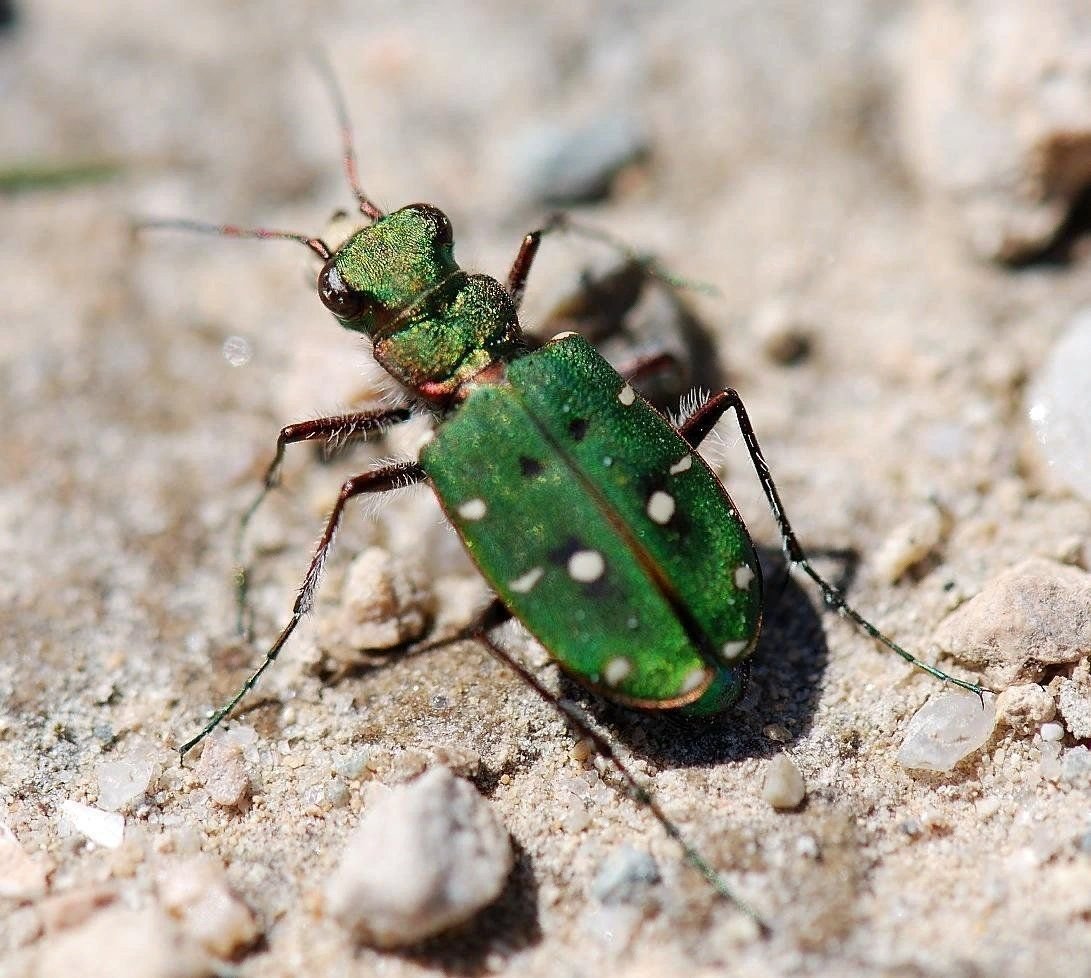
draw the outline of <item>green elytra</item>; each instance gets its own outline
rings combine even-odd
[[[383,466],[345,481],[298,594],[291,618],[240,690],[179,750],[183,756],[223,721],[272,664],[312,604],[345,505],[356,496],[428,481],[499,599],[449,641],[472,638],[566,715],[625,781],[633,798],[649,810],[716,891],[766,927],[752,908],[738,898],[634,777],[606,737],[493,640],[489,630],[514,613],[567,671],[596,692],[631,706],[704,714],[722,711],[739,697],[746,660],[755,647],[762,618],[761,573],[749,535],[723,487],[696,450],[723,413],[733,411],[781,535],[787,559],[818,584],[826,603],[912,665],[980,695],[984,689],[917,659],[870,624],[813,568],[792,530],[742,400],[732,389],[713,394],[676,428],[637,395],[630,383],[658,358],[648,358],[624,378],[578,336],[566,333],[536,351],[522,333],[516,312],[543,233],[568,223],[561,220],[526,236],[505,285],[487,276],[466,274],[454,260],[450,221],[432,205],[415,204],[385,215],[360,188],[347,115],[327,65],[321,64],[341,121],[345,169],[362,214],[371,221],[334,252],[322,240],[295,233],[177,220],[145,221],[143,227],[171,227],[245,237],[290,239],[304,244],[325,262],[317,279],[320,299],[344,327],[370,336],[376,359],[438,423],[433,440],[422,448],[419,460]],[[278,479],[286,445],[309,440],[341,442],[366,438],[411,417],[410,409],[393,407],[317,419],[283,427],[262,490],[243,518],[241,531]],[[618,247],[607,235],[576,229]]]

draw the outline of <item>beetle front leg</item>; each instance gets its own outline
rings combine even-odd
[[[179,748],[182,757],[198,744],[222,722],[257,683],[262,675],[275,660],[300,621],[313,607],[315,593],[346,504],[353,497],[367,493],[383,492],[406,487],[426,479],[425,471],[415,462],[388,466],[352,477],[343,484],[336,503],[328,519],[320,540],[298,592],[291,618],[267,652],[264,660],[226,705],[214,713],[199,733]]]
[[[785,554],[790,564],[798,565],[819,586],[826,606],[851,620],[870,637],[898,655],[907,662],[944,682],[948,682],[981,696],[985,690],[982,686],[953,676],[923,661],[886,636],[848,604],[842,592],[823,578],[812,566],[789,521],[741,397],[735,390],[727,388],[710,397],[679,428],[680,435],[694,448],[698,447],[721,417],[729,410],[734,410],[743,439],[781,535]]]
[[[407,407],[360,412],[314,419],[285,426],[279,433],[274,457],[265,471],[262,489],[244,513],[237,529],[234,552],[236,569],[236,628],[240,635],[250,634],[246,626],[250,569],[243,560],[243,549],[246,531],[255,514],[270,492],[280,484],[281,468],[287,445],[299,442],[321,440],[338,446],[349,442],[362,440],[374,433],[382,433],[388,427],[407,421],[412,416]]]

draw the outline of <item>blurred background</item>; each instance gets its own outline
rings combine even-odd
[[[810,548],[855,552],[854,604],[913,649],[927,649],[941,619],[1003,570],[1033,555],[1087,569],[1091,347],[1091,12],[1083,1],[604,3],[83,3],[0,3],[0,558],[0,813],[12,862],[29,881],[0,897],[0,974],[52,974],[137,930],[155,947],[191,949],[194,938],[164,907],[163,873],[201,850],[219,859],[254,928],[219,949],[242,974],[680,974],[1065,974],[1088,953],[1088,854],[1045,844],[1087,832],[1085,800],[1041,782],[1026,739],[1008,742],[971,769],[929,779],[894,764],[900,728],[933,687],[822,611],[809,590],[788,587],[741,711],[692,742],[624,714],[610,717],[671,810],[777,926],[768,944],[738,931],[640,811],[571,786],[587,773],[564,724],[472,647],[375,663],[334,649],[347,566],[361,548],[381,546],[384,574],[409,575],[428,596],[417,630],[460,621],[484,593],[426,490],[349,521],[315,620],[275,668],[246,716],[247,803],[216,806],[201,775],[175,765],[169,750],[234,689],[286,615],[321,520],[346,473],[412,447],[425,425],[324,467],[303,447],[290,456],[287,484],[254,525],[256,646],[233,636],[233,534],[284,424],[374,400],[385,391],[358,339],[338,329],[313,296],[313,265],[299,246],[131,230],[139,217],[183,217],[324,234],[334,211],[350,208],[333,109],[309,58],[317,50],[332,62],[354,121],[363,185],[382,208],[428,200],[451,215],[461,264],[503,279],[523,235],[560,207],[603,229],[691,284],[634,308],[618,356],[665,344],[685,354],[694,381],[729,383],[743,394],[795,527]],[[373,783],[395,783],[428,764],[436,745],[463,745],[477,757],[476,781],[518,843],[516,876],[495,910],[452,937],[398,956],[358,950],[316,920],[315,899]],[[564,235],[545,242],[523,306],[528,329],[549,332],[559,302],[580,302],[618,255],[596,243]],[[597,866],[622,843],[652,851],[665,880],[651,901],[613,910],[591,892]],[[774,555],[780,544],[733,428],[726,422],[712,454],[760,546]],[[798,815],[778,816],[756,794],[763,764],[782,744],[779,724],[808,779],[808,803]],[[122,848],[87,845],[58,815],[66,800],[119,810],[127,820]],[[117,761],[147,772],[128,796],[103,804]],[[207,963],[174,972],[142,946],[138,974],[213,973]],[[942,827],[920,843],[904,822],[928,814]],[[983,815],[975,805],[990,792],[1003,802]]]

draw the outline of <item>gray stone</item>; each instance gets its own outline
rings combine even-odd
[[[633,904],[638,905],[646,901],[650,889],[661,880],[656,862],[650,854],[627,845],[623,845],[616,849],[603,861],[592,885],[592,893],[599,902],[606,905]]]

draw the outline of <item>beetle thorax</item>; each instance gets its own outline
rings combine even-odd
[[[455,400],[461,387],[510,357],[523,345],[515,307],[509,293],[495,280],[483,275],[468,275],[454,261],[451,228],[447,217],[431,205],[417,204],[400,209],[352,235],[324,266],[318,280],[319,296],[344,327],[367,334],[372,339],[376,361],[415,394],[438,404]]]

